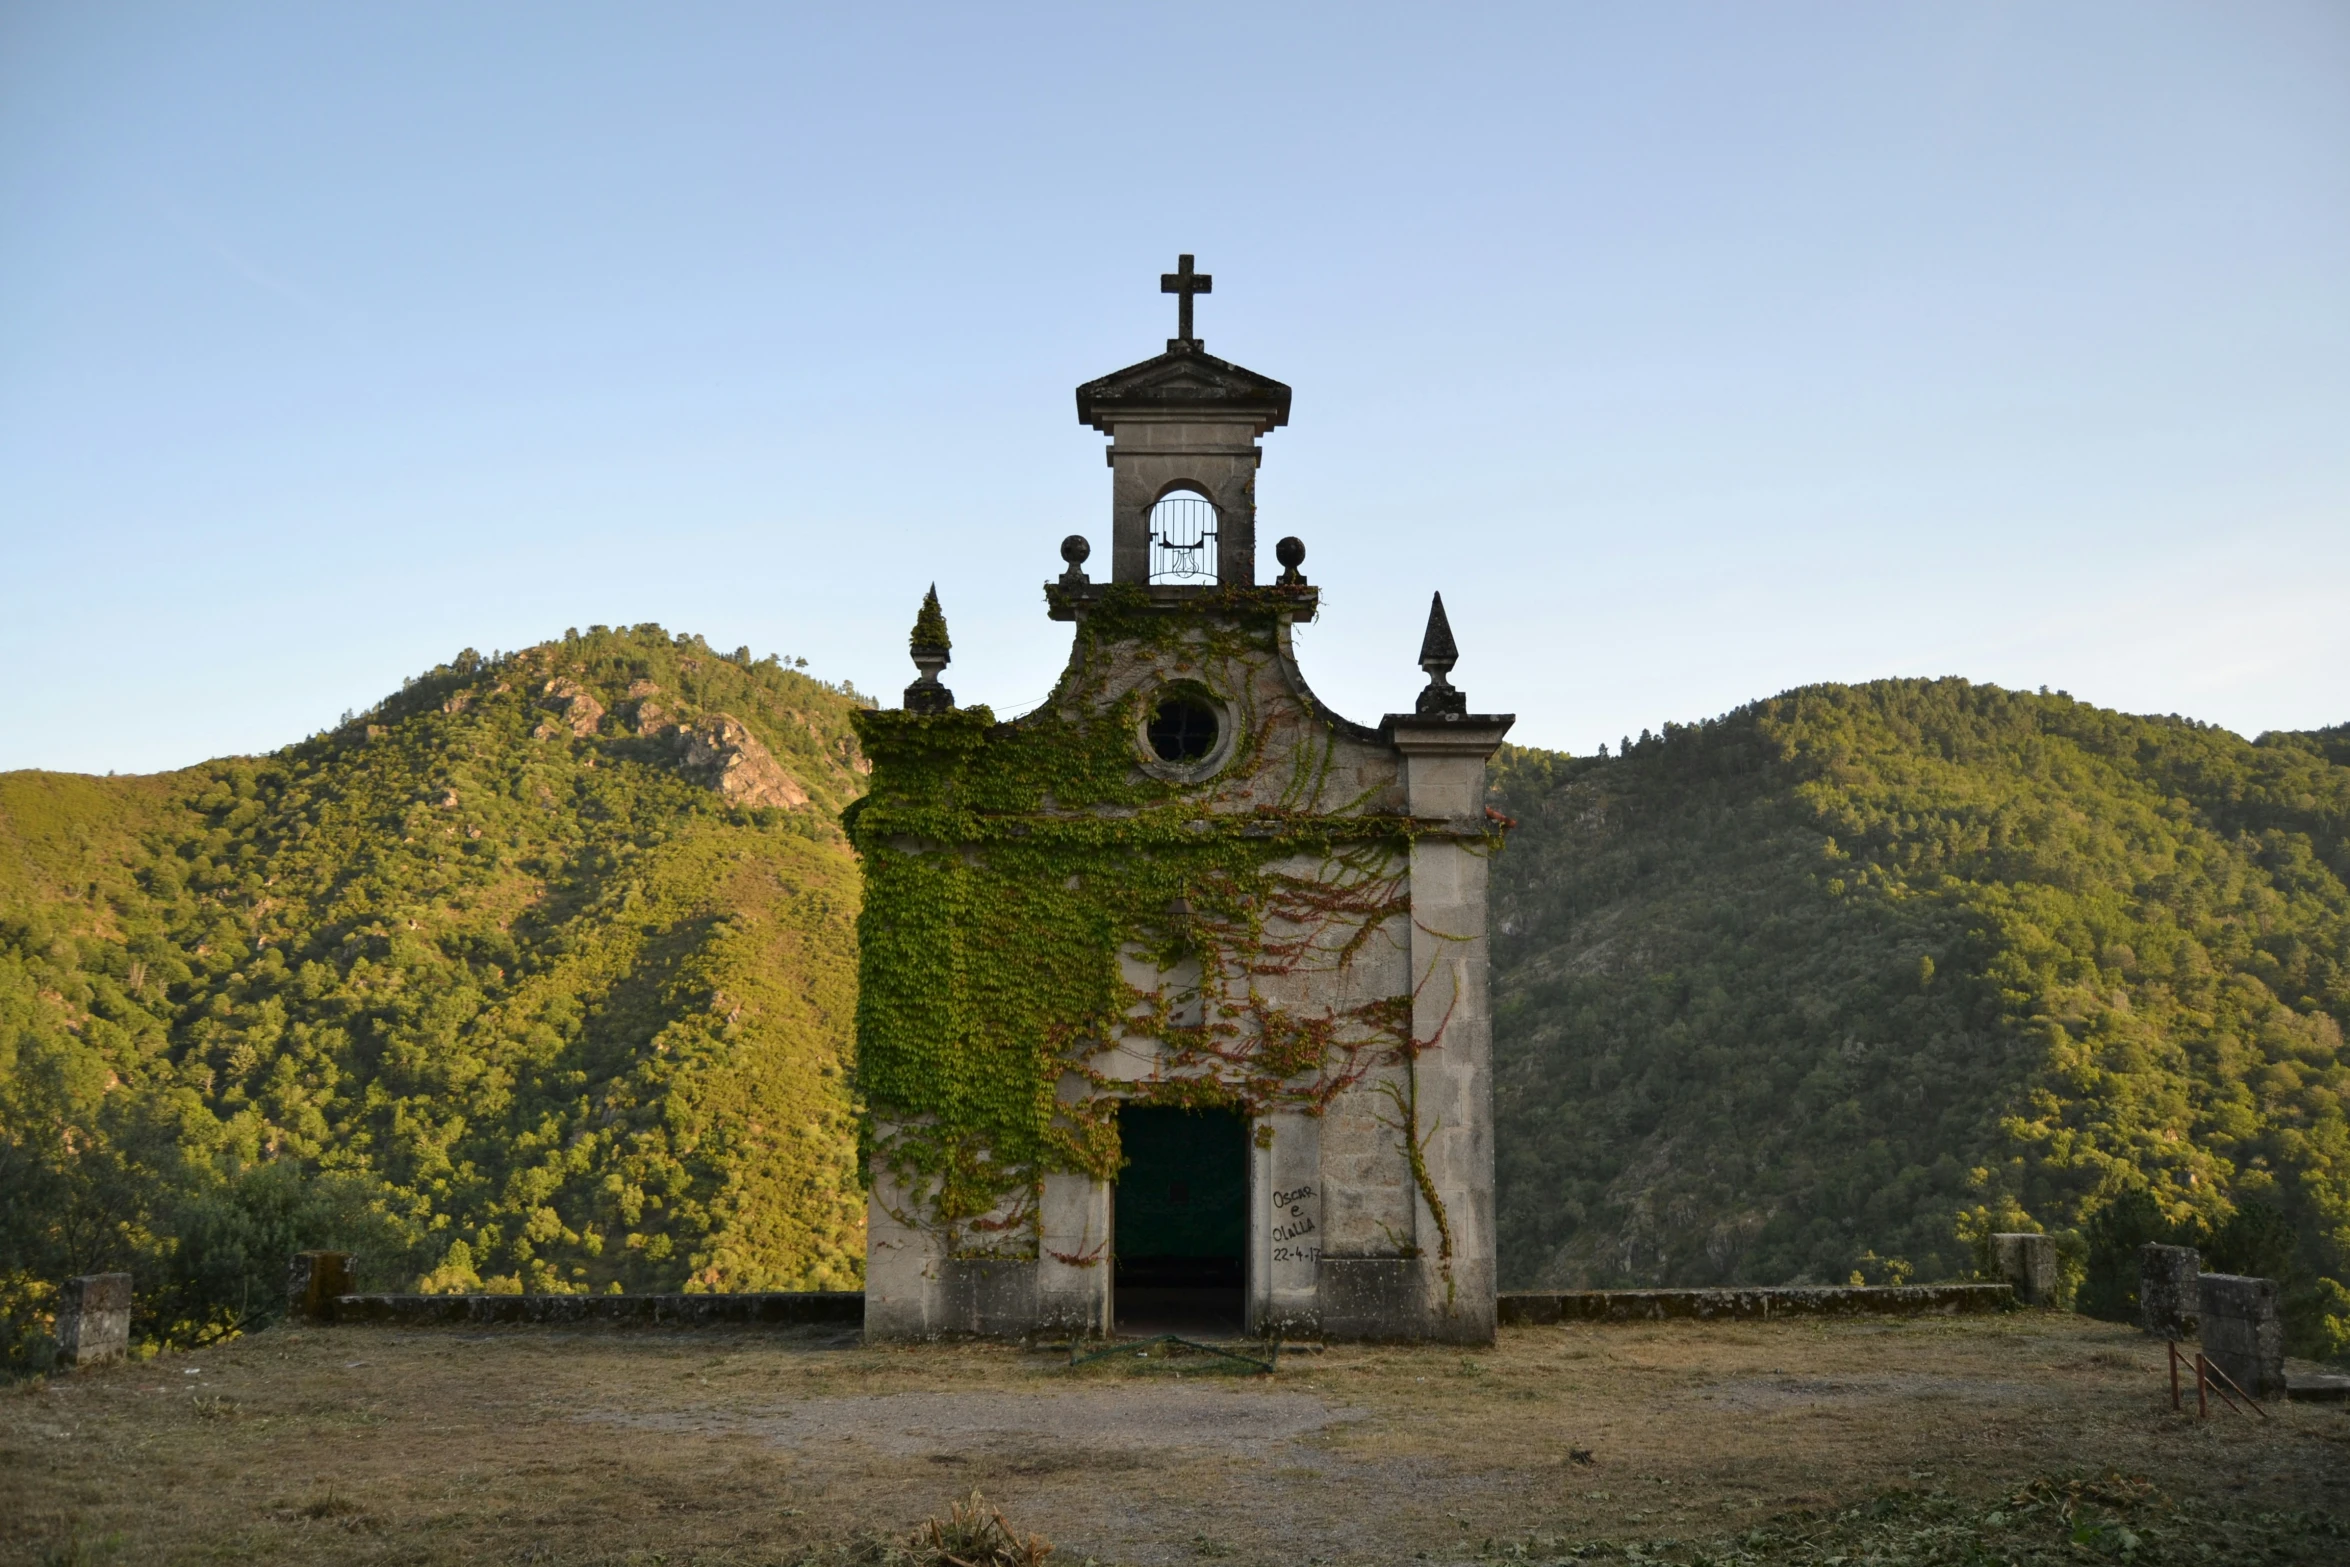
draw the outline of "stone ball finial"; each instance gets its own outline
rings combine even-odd
[[[1081,566],[1090,556],[1090,544],[1084,535],[1073,534],[1066,537],[1061,543],[1060,552],[1062,559],[1072,568]]]
[[[1277,580],[1278,585],[1295,586],[1304,585],[1305,580],[1299,568],[1306,557],[1306,549],[1301,539],[1294,536],[1288,536],[1279,540],[1275,548],[1276,558],[1285,569]]]

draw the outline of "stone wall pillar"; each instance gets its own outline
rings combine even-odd
[[[108,1273],[70,1278],[63,1283],[55,1324],[55,1336],[60,1343],[61,1361],[78,1367],[124,1359],[128,1349],[128,1330],[132,1306],[131,1276],[127,1273]]]
[[[2013,1287],[2018,1303],[2029,1306],[2054,1306],[2059,1286],[2054,1238],[2042,1233],[2003,1233],[1990,1235],[1993,1262],[1998,1275]]]
[[[2279,1286],[2276,1280],[2244,1276],[2204,1273],[2197,1278],[2203,1353],[2245,1392],[2256,1398],[2282,1396],[2286,1390]]]
[[[921,1223],[915,1198],[877,1161],[870,1174],[865,1281],[865,1330],[874,1338],[922,1338],[934,1336],[944,1329],[942,1293],[948,1263],[943,1226]]]
[[[2151,1335],[2174,1340],[2194,1337],[2198,1330],[2200,1257],[2195,1248],[2148,1243],[2140,1248],[2139,1303],[2139,1325]]]
[[[1321,1331],[1319,1292],[1321,1255],[1326,1231],[1323,1207],[1322,1135],[1325,1117],[1278,1110],[1258,1119],[1251,1152],[1250,1287],[1247,1322],[1250,1333],[1270,1337],[1312,1337]]]
[[[1037,1327],[1082,1336],[1106,1336],[1111,1330],[1112,1186],[1087,1174],[1054,1172],[1043,1175],[1039,1200],[1039,1255],[1036,1262]]]
[[[295,1254],[291,1260],[288,1277],[288,1319],[295,1321],[329,1321],[332,1317],[335,1298],[357,1293],[355,1254],[330,1251],[307,1251]]]
[[[1489,841],[1484,802],[1487,760],[1509,728],[1510,718],[1493,715],[1391,715],[1383,727],[1402,756],[1408,807],[1415,821],[1445,828],[1414,834],[1409,863],[1412,1059],[1410,1097],[1427,1180],[1445,1209],[1441,1223],[1431,1207],[1417,1230],[1425,1327],[1399,1322],[1390,1334],[1487,1344],[1494,1339],[1498,1267],[1495,1234],[1487,910]]]

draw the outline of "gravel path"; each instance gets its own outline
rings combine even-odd
[[[1046,1393],[988,1391],[896,1393],[872,1396],[820,1397],[797,1403],[748,1408],[589,1413],[583,1417],[647,1431],[749,1434],[805,1451],[851,1442],[892,1456],[916,1457],[1078,1446],[1101,1452],[1199,1451],[1246,1458],[1262,1458],[1297,1439],[1363,1415],[1306,1394],[1170,1384],[1129,1384]]]

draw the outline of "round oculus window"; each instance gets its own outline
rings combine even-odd
[[[1196,763],[1211,755],[1219,737],[1219,720],[1213,708],[1197,698],[1179,695],[1163,699],[1153,711],[1146,731],[1151,750],[1164,762],[1180,764]]]

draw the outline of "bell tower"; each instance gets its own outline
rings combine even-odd
[[[1076,391],[1078,419],[1112,438],[1106,457],[1113,472],[1111,581],[1120,585],[1255,586],[1255,487],[1262,435],[1289,422],[1291,387],[1207,353],[1194,331],[1193,296],[1212,291],[1212,276],[1194,271],[1194,258],[1186,253],[1161,281],[1162,291],[1179,295],[1179,332],[1162,354],[1082,385]],[[1208,509],[1188,526],[1153,525],[1154,513],[1167,514],[1161,503],[1182,496],[1197,497]],[[1214,538],[1212,551],[1203,550],[1197,533],[1203,523]],[[1184,551],[1201,551],[1197,560],[1184,559]]]

